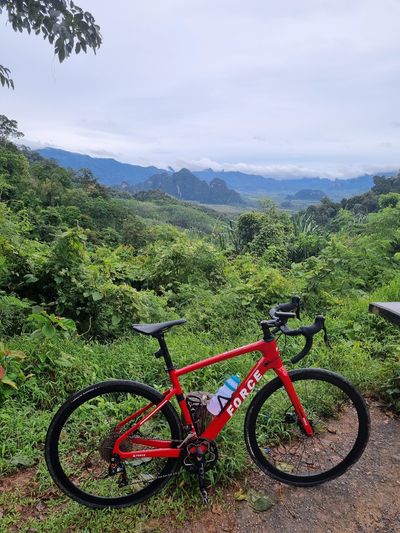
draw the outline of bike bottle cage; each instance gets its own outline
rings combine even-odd
[[[222,395],[217,395],[217,399],[219,403],[221,411],[224,409],[225,405],[229,402],[230,398],[231,397],[220,396]],[[223,402],[224,399],[224,404]]]

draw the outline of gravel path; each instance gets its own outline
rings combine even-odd
[[[261,472],[255,471],[250,474],[245,491],[252,489],[271,498],[275,503],[268,511],[256,513],[248,501],[235,501],[235,493],[241,488],[237,486],[226,491],[225,499],[226,505],[214,505],[193,521],[189,521],[182,526],[166,529],[172,533],[195,533],[204,532],[211,533],[225,531],[233,533],[272,533],[287,532],[293,533],[374,532],[385,533],[400,532],[400,421],[387,414],[376,404],[370,404],[370,410],[372,427],[370,440],[364,455],[356,465],[343,476],[327,484],[311,488],[299,488],[276,483]]]

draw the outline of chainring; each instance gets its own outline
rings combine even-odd
[[[182,458],[182,463],[184,468],[188,471],[192,473],[197,473],[198,469],[198,458],[195,452],[196,447],[201,445],[206,446],[207,450],[203,454],[202,458],[204,462],[204,471],[210,470],[214,466],[218,459],[218,448],[215,442],[207,439],[199,438],[192,438],[188,443],[185,448],[185,452]]]

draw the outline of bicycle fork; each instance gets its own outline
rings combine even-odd
[[[277,375],[283,384],[286,391],[291,401],[294,408],[299,421],[306,435],[310,437],[314,434],[314,432],[303,407],[288,373],[286,369],[282,365],[274,369]]]

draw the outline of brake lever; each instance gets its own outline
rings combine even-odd
[[[332,346],[329,339],[327,331],[325,324],[324,324],[323,328],[324,334],[324,342],[327,347],[331,349],[332,349]]]
[[[301,306],[300,301],[301,301],[299,296],[292,296],[291,300],[293,304],[295,304],[296,305],[295,310],[296,318],[300,320],[300,312]]]

